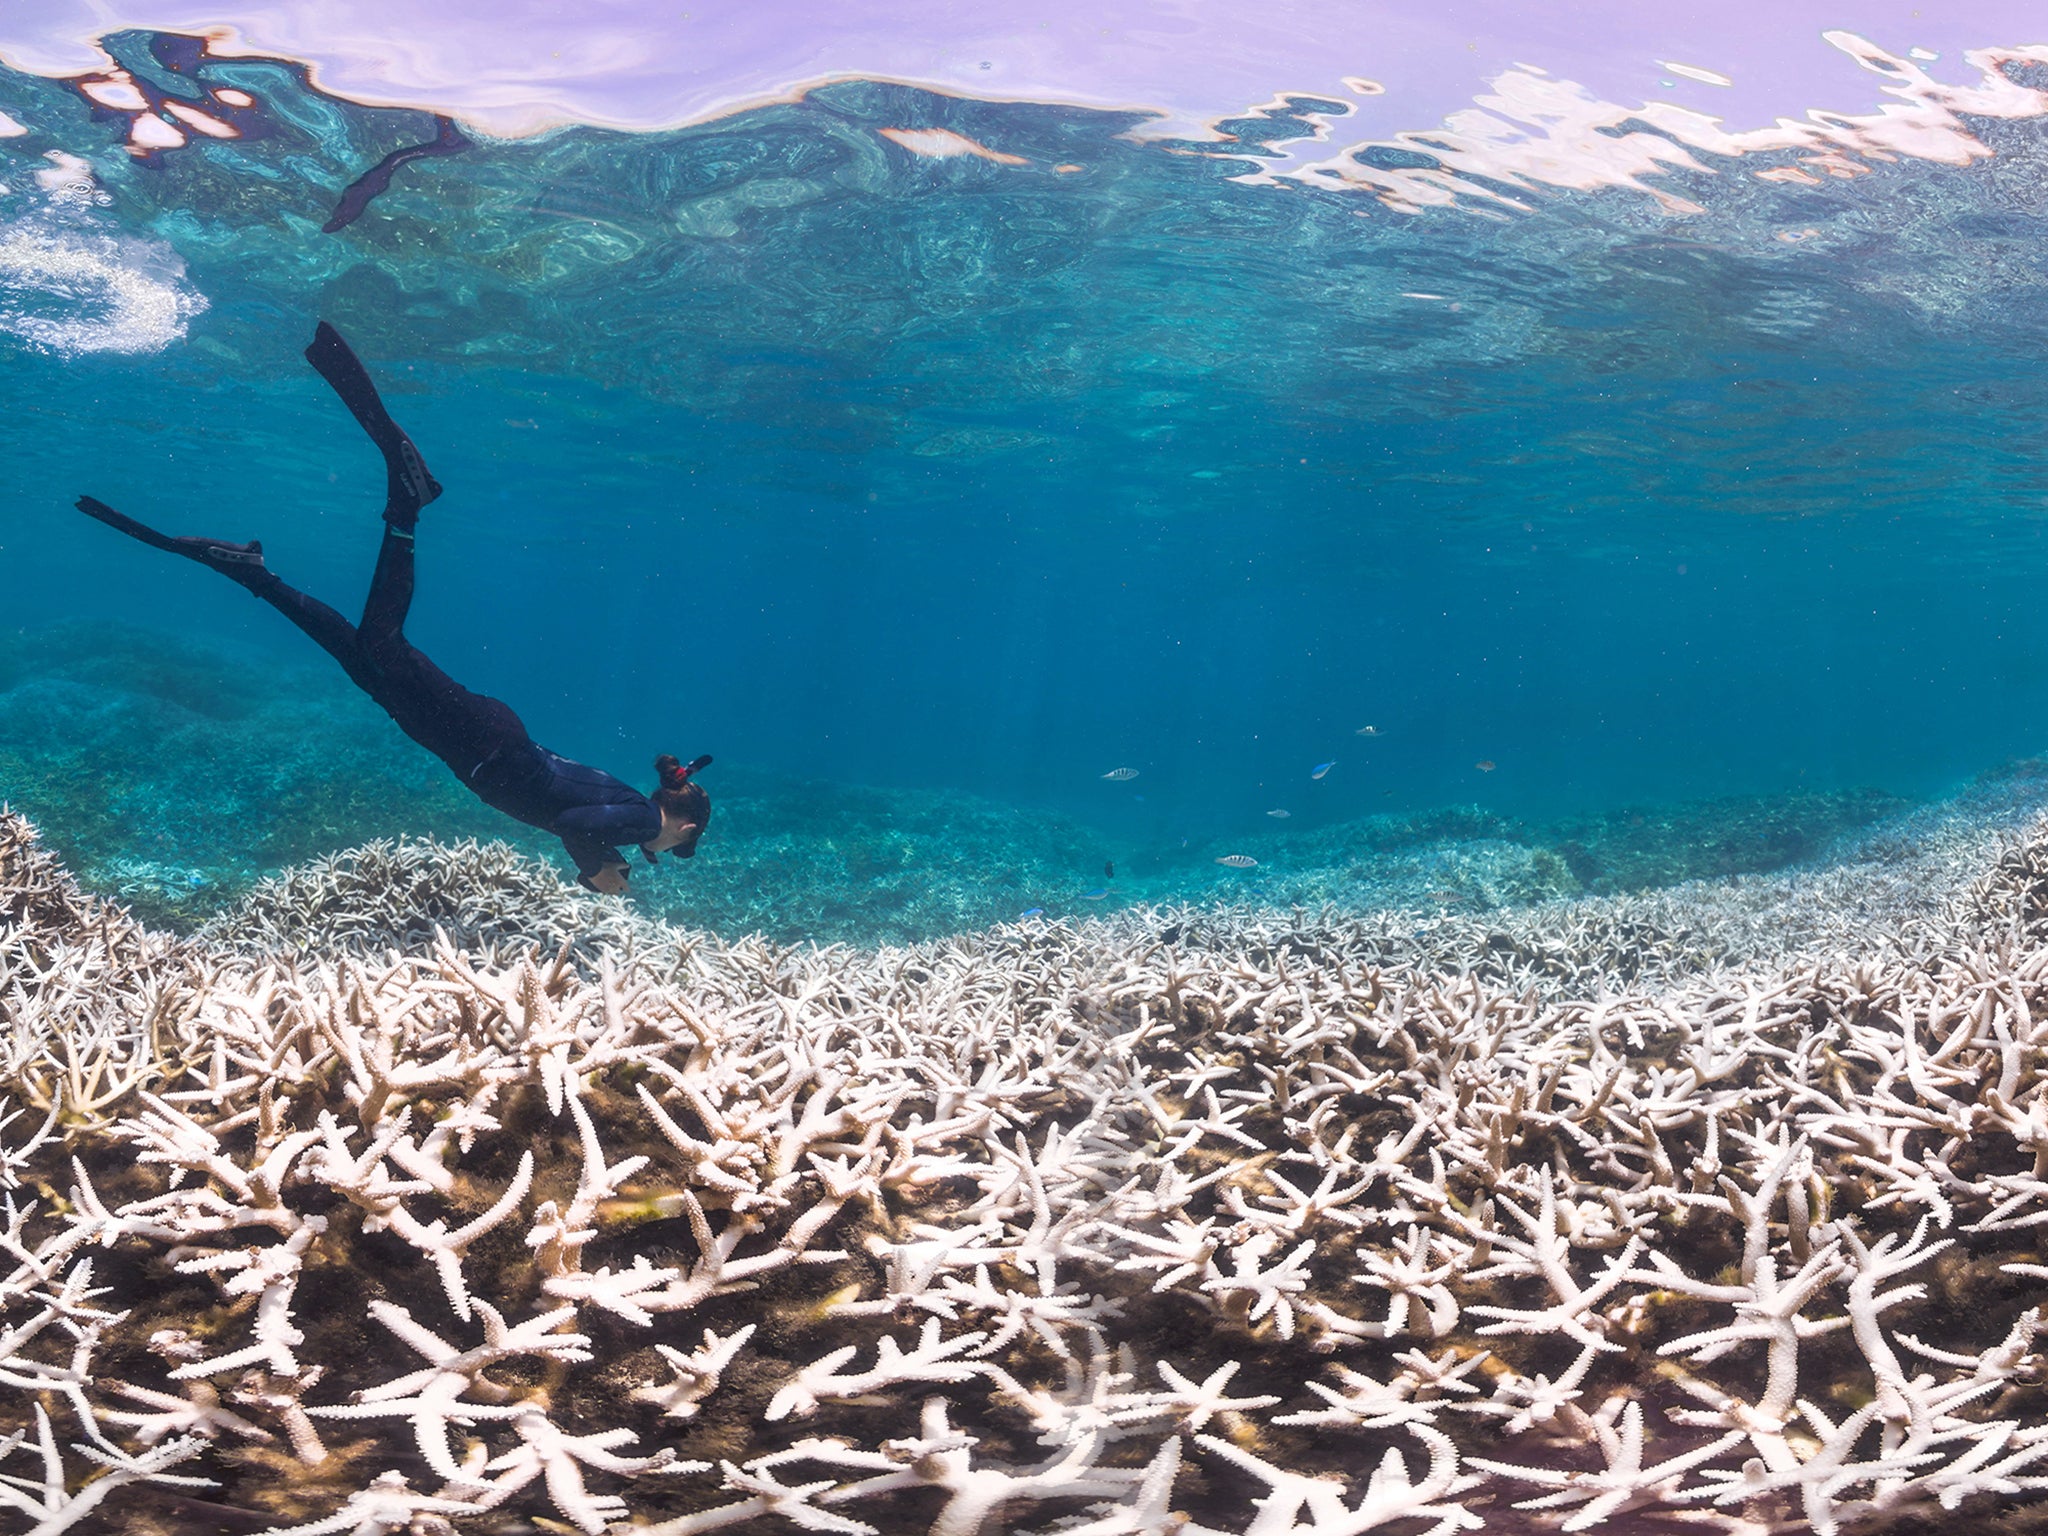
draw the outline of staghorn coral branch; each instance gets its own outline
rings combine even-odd
[[[978,1331],[943,1340],[939,1336],[940,1319],[927,1319],[916,1346],[906,1353],[891,1335],[879,1339],[876,1366],[864,1372],[842,1373],[839,1369],[859,1351],[853,1346],[837,1349],[799,1370],[794,1378],[777,1391],[763,1415],[768,1421],[811,1414],[821,1401],[832,1399],[860,1400],[894,1384],[911,1381],[949,1383],[965,1382],[983,1374],[984,1367],[959,1358],[987,1336]]]

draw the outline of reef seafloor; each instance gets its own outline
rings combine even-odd
[[[652,915],[723,933],[759,932],[780,942],[911,943],[1040,912],[1055,920],[1149,904],[1304,906],[1467,915],[1545,899],[1666,887],[1693,878],[1767,872],[1801,860],[1904,807],[1883,794],[1838,791],[1731,798],[1683,806],[1641,806],[1531,821],[1472,804],[1317,819],[1142,816],[1137,786],[1089,783],[1101,793],[1096,820],[934,788],[874,788],[771,773],[723,758],[704,776],[716,802],[710,833],[689,865],[634,869],[635,902]],[[106,624],[69,623],[0,636],[0,797],[30,817],[87,890],[114,898],[149,925],[188,934],[268,895],[273,880],[392,878],[393,847],[429,828],[442,842],[486,838],[560,864],[561,844],[487,809],[324,662],[297,666],[227,653],[167,634]],[[560,743],[627,774],[636,765],[618,743]],[[421,937],[441,914],[422,908]]]
[[[2048,1490],[2048,1391],[2037,1341],[2048,1258],[2048,780],[2024,768],[1842,835],[1824,857],[1784,871],[1434,915],[1151,903],[871,948],[720,938],[569,887],[554,868],[500,845],[391,842],[290,870],[185,935],[84,891],[19,813],[0,814],[0,1189],[0,1523],[16,1531],[284,1532],[777,1531],[1323,1536],[1600,1529],[1611,1532],[2040,1529]]]

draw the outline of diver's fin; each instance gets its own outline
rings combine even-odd
[[[323,320],[317,326],[313,342],[305,349],[305,357],[340,398],[383,455],[387,468],[387,497],[386,520],[409,529],[419,509],[442,495],[442,488],[428,470],[416,446],[391,418],[364,366],[335,328]]]
[[[364,366],[334,327],[324,320],[317,323],[315,337],[303,353],[308,361],[334,390],[378,447],[388,453],[392,444],[404,435],[389,415]]]
[[[78,510],[154,548],[177,554],[209,566],[246,585],[260,575],[267,575],[260,540],[244,544],[196,536],[168,536],[148,527],[89,496],[81,496],[76,504]]]
[[[176,540],[132,519],[90,496],[81,496],[75,504],[78,510],[154,548],[178,553]]]

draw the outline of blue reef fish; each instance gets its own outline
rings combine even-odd
[[[1217,857],[1214,862],[1220,865],[1235,869],[1249,869],[1257,866],[1258,862],[1254,857],[1243,854],[1233,854]]]
[[[1020,920],[1043,916],[1045,908],[1035,906],[1024,911],[1020,914]]]
[[[1118,767],[1100,776],[1103,780],[1114,782],[1126,782],[1134,779],[1139,776],[1139,770],[1127,767]]]
[[[1109,892],[1107,888],[1097,888],[1083,894],[1082,899],[1092,901],[1102,900],[1108,896]]]
[[[1269,817],[1277,819],[1289,819],[1292,813],[1285,809],[1272,809],[1265,813]]]
[[[1336,764],[1334,759],[1317,765],[1312,770],[1310,776],[1312,780],[1321,780]]]

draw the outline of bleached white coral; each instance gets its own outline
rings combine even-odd
[[[439,1483],[417,1492],[391,1471],[306,1513],[299,1532],[458,1530],[513,1516],[684,1534],[769,1521],[800,1530],[972,1532],[991,1519],[1105,1536],[1454,1531],[1511,1502],[1587,1530],[1634,1511],[1835,1527],[2048,1493],[2048,1426],[2039,1421],[2040,1317],[2008,1283],[2041,1278],[2048,1151],[2048,949],[1987,947],[1981,922],[2034,922],[2028,862],[1887,951],[1595,994],[1385,964],[1371,925],[1210,913],[1136,948],[1126,927],[1026,926],[874,955],[703,940],[481,951],[378,929],[397,952],[235,949],[161,942],[77,896],[17,823],[0,815],[0,1073],[33,1108],[0,1117],[0,1500],[50,1531],[150,1479],[208,1476],[243,1498],[280,1466],[426,1465]],[[460,849],[421,876],[466,891]],[[1649,1381],[1684,1406],[1648,1412]]]

